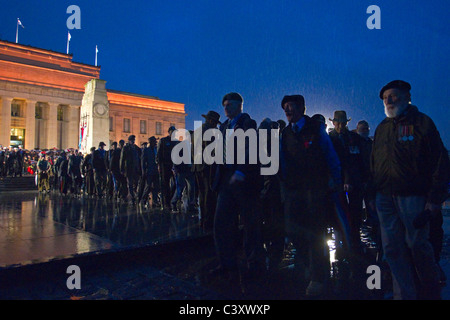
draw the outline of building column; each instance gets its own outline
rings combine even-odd
[[[48,104],[49,106],[47,124],[47,149],[52,149],[56,147],[58,147],[58,133],[57,112],[57,108],[60,104],[56,103],[49,102]]]
[[[3,97],[1,98],[2,102],[1,116],[0,135],[0,144],[4,147],[9,147],[10,145],[11,129],[11,105],[13,98],[7,97]]]
[[[31,100],[27,100],[26,103],[26,107],[25,116],[26,114],[25,125],[26,129],[25,130],[25,144],[24,148],[30,150],[34,149],[36,147],[35,144],[36,122],[35,116],[36,108],[36,101]]]
[[[68,108],[68,118],[67,116],[68,124],[67,122],[68,128],[67,132],[68,136],[67,142],[68,144],[67,148],[73,148],[78,149],[79,145],[80,125],[80,107],[78,106],[69,105]]]

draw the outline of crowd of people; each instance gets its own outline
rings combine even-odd
[[[277,175],[260,175],[261,164],[249,162],[249,143],[245,144],[245,162],[236,161],[208,164],[204,162],[174,163],[171,151],[182,141],[173,138],[176,128],[170,127],[167,136],[158,140],[153,136],[139,147],[133,134],[125,141],[113,142],[108,151],[102,142],[85,156],[76,150],[62,151],[58,154],[40,152],[36,167],[40,192],[48,192],[53,189],[62,194],[77,196],[106,197],[115,201],[165,209],[175,214],[182,211],[199,213],[202,229],[213,232],[219,266],[210,272],[226,279],[231,284],[241,282],[242,276],[251,278],[279,265],[287,242],[296,248],[294,267],[303,277],[309,269],[308,285],[305,294],[318,297],[324,292],[330,273],[329,253],[326,240],[328,229],[333,228],[337,242],[343,246],[342,254],[350,260],[359,255],[362,247],[360,231],[362,222],[372,227],[382,261],[388,266],[393,280],[394,299],[440,298],[441,283],[446,277],[438,265],[443,238],[441,204],[447,198],[450,179],[450,163],[448,153],[432,120],[411,103],[410,84],[397,79],[383,87],[380,92],[386,117],[378,126],[372,139],[368,121],[360,120],[351,131],[346,111],[338,109],[330,120],[335,128],[328,128],[324,114],[306,115],[305,98],[301,95],[285,96],[280,102],[286,118],[275,121],[266,118],[259,125],[243,109],[244,98],[236,91],[225,95],[221,102],[227,119],[221,123],[219,113],[213,110],[204,115],[205,121],[200,129],[203,135],[209,129],[219,129],[226,138],[226,131],[272,129],[279,131],[279,150],[272,150],[269,136],[268,153],[279,152],[280,165]],[[2,172],[19,172],[20,152],[14,150],[6,156],[2,152]],[[243,230],[243,245],[246,267],[243,272],[238,263],[240,230]],[[203,152],[213,139],[200,144]],[[192,157],[202,156],[204,152],[192,153]],[[224,160],[227,141],[224,137]],[[195,131],[189,131],[194,142]]]
[[[306,116],[305,100],[302,95],[285,96],[280,103],[288,122],[265,119],[258,128],[280,129],[280,170],[276,176],[260,176],[257,164],[253,166],[247,157],[244,165],[237,162],[216,165],[210,181],[213,191],[217,193],[214,215],[214,238],[220,266],[212,271],[226,278],[232,283],[241,279],[237,256],[238,226],[243,228],[243,240],[247,278],[265,272],[267,255],[276,265],[286,236],[296,249],[294,266],[302,277],[309,272],[306,296],[321,296],[330,277],[330,268],[325,231],[331,226],[347,244],[343,254],[351,261],[357,261],[361,251],[360,227],[363,220],[379,229],[380,263],[385,263],[390,270],[394,299],[439,299],[445,275],[439,265],[440,252],[443,239],[441,205],[449,195],[450,169],[449,155],[432,120],[411,103],[411,84],[397,79],[384,86],[380,92],[386,118],[378,125],[373,139],[369,138],[369,124],[363,120],[358,122],[355,130],[349,130],[346,111],[338,110],[330,120],[334,127],[328,131],[324,115]],[[234,92],[223,97],[222,103],[227,120],[220,124],[219,130],[225,135],[226,130],[257,130],[257,123],[247,113],[243,113],[243,96]],[[338,215],[338,210],[343,210],[348,215]]]
[[[21,176],[30,171],[29,167],[32,167],[36,162],[38,156],[38,152],[34,150],[32,152],[26,151],[19,147],[9,148],[0,146],[0,178],[5,177],[14,177]]]

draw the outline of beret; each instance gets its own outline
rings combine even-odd
[[[381,100],[382,98],[383,100],[383,95],[386,90],[391,89],[398,89],[400,90],[409,92],[411,90],[411,86],[409,83],[402,80],[394,80],[385,85],[381,90],[379,95]]]

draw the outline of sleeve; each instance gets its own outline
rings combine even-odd
[[[121,151],[120,158],[120,171],[123,172],[124,172],[125,168],[124,161],[125,163],[125,152],[126,146],[124,146]]]
[[[450,182],[450,162],[448,152],[443,144],[438,131],[433,122],[431,120],[431,129],[426,144],[429,148],[428,152],[430,157],[429,166],[431,170],[431,187],[427,196],[427,201],[436,204],[441,204],[445,199],[447,195],[449,182]]]
[[[249,164],[250,158],[250,147],[248,143],[245,143],[245,164],[238,164],[236,167],[235,173],[243,177],[247,176],[249,172],[254,165]],[[252,129],[256,130],[257,126],[256,122],[252,119],[248,119],[244,124],[244,131],[247,131],[248,129]]]
[[[163,147],[162,144],[163,139],[160,139],[158,142],[157,147],[156,160],[156,164],[161,164],[162,150]]]

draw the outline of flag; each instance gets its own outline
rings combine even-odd
[[[23,28],[25,28],[21,22],[19,18],[17,19],[18,21],[18,25],[19,25]]]

